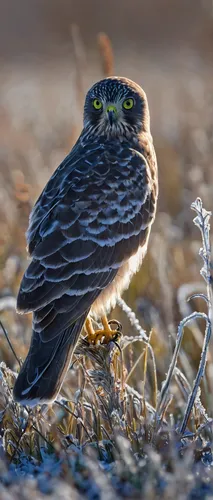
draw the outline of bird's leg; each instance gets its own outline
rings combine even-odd
[[[107,344],[111,341],[116,341],[121,335],[122,329],[122,325],[116,320],[112,320],[108,321],[106,316],[102,316],[101,320],[103,327],[103,329],[94,330],[91,319],[89,318],[88,317],[85,323],[85,328],[87,333],[87,337],[86,338],[89,343],[96,344],[99,342],[102,344]],[[112,324],[116,325],[116,329],[111,329],[110,325],[112,325]]]

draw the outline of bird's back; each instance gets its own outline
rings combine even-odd
[[[41,194],[32,211],[27,236],[28,245],[31,261],[22,280],[17,301],[17,307],[20,312],[33,311],[33,332],[30,350],[17,380],[14,390],[15,398],[27,404],[36,404],[35,402],[53,400],[58,392],[68,367],[83,324],[90,310],[98,316],[111,307],[122,292],[141,263],[146,251],[151,227],[155,216],[157,197],[157,164],[149,129],[149,117],[145,94],[141,93],[136,109],[135,122],[133,113],[129,119],[129,125],[121,123],[116,130],[114,106],[108,106],[110,119],[104,134],[100,134],[105,122],[85,128],[73,149],[54,173]],[[133,90],[133,84],[128,80],[120,80],[119,99],[122,99],[123,88]],[[105,95],[109,84],[110,93],[114,87],[114,82],[104,82]],[[127,107],[136,102],[138,86],[135,91],[135,101],[131,98],[127,99]],[[136,133],[136,128],[143,126],[145,130],[141,133]],[[86,115],[90,108],[86,98]],[[96,116],[92,110],[91,121]],[[95,98],[98,107],[101,102]]]

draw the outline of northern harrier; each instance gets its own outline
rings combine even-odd
[[[114,334],[104,317],[116,303],[117,299],[128,286],[133,275],[139,268],[146,252],[151,226],[154,220],[158,193],[157,164],[150,129],[149,109],[145,92],[136,84],[127,78],[113,77],[97,82],[87,93],[84,110],[84,124],[82,133],[71,151],[51,177],[32,210],[27,235],[29,253],[32,259],[22,280],[17,301],[17,310],[22,313],[33,312],[33,332],[29,352],[16,381],[14,389],[14,399],[29,406],[52,401],[56,398],[70,364],[73,353],[84,323],[87,328],[89,341],[96,337],[91,330],[90,317],[102,319],[103,329],[98,336],[108,342]]]

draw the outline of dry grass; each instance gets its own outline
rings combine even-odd
[[[1,124],[2,135],[0,213],[0,310],[2,324],[7,330],[18,360],[11,351],[2,330],[0,334],[1,377],[0,404],[1,449],[0,466],[0,495],[2,499],[41,498],[49,493],[53,499],[66,498],[112,499],[117,498],[169,499],[173,497],[193,500],[213,495],[212,449],[213,384],[212,379],[212,340],[208,349],[208,359],[204,379],[200,381],[205,366],[204,337],[206,324],[206,347],[210,336],[211,306],[211,269],[208,228],[208,222],[199,201],[194,207],[198,213],[196,221],[201,231],[204,263],[202,275],[199,279],[199,249],[201,245],[198,232],[192,222],[191,204],[198,195],[202,197],[205,207],[212,208],[212,136],[211,89],[209,84],[202,90],[191,83],[191,91],[181,95],[184,111],[179,133],[169,139],[159,137],[155,140],[159,163],[161,192],[157,219],[152,234],[150,249],[142,270],[137,276],[113,315],[122,322],[124,334],[118,345],[91,347],[82,338],[77,349],[75,362],[66,379],[62,392],[62,399],[49,408],[43,407],[31,411],[12,402],[12,391],[19,360],[25,358],[31,330],[31,317],[18,317],[15,311],[15,297],[26,262],[24,234],[32,204],[53,170],[79,133],[78,111],[69,134],[63,112],[51,128],[46,127],[41,118],[29,109],[20,109],[15,127],[10,110],[2,107]],[[75,57],[76,93],[79,111],[81,110],[87,83],[87,57],[76,26],[71,31]],[[114,62],[112,50],[108,38],[102,34],[98,38],[103,76],[111,74]],[[40,110],[45,100],[44,94],[39,100]],[[137,320],[132,310],[136,310]]]

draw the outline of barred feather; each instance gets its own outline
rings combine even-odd
[[[151,226],[155,215],[157,195],[157,183],[156,160],[149,129],[149,112],[145,94],[135,85],[134,92],[138,99],[135,115],[131,115],[131,120],[122,124],[123,135],[113,133],[110,138],[108,133],[99,135],[90,115],[90,125],[85,119],[85,128],[73,149],[54,173],[39,198],[32,211],[27,237],[29,252],[32,258],[31,262],[22,280],[16,306],[20,312],[33,311],[33,337],[29,353],[16,383],[14,393],[17,400],[26,402],[26,396],[29,402],[54,398],[60,386],[85,319],[90,309],[97,318],[104,311],[104,304],[108,308],[115,303],[117,295],[121,294],[140,264],[146,251]],[[129,91],[133,92],[133,84],[129,80],[110,79],[99,83],[100,88],[93,87],[86,99],[85,112],[87,117],[88,99],[97,94],[97,88],[105,94],[108,88],[108,100],[128,95]],[[44,390],[43,383],[52,378],[56,364],[56,383],[49,382],[48,388]],[[39,364],[35,361],[42,355]],[[118,86],[115,93],[115,81]]]

